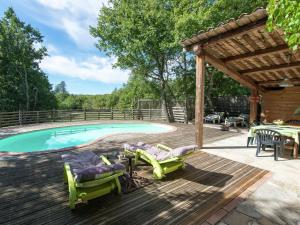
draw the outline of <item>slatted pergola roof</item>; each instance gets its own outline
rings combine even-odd
[[[243,14],[237,20],[232,19],[223,24],[204,32],[202,31],[198,34],[190,38],[185,40],[181,43],[184,48],[189,51],[193,51],[197,54],[198,51],[205,51],[205,61],[211,64],[225,73],[251,89],[255,89],[264,91],[270,88],[278,87],[280,83],[288,81],[296,86],[300,84],[300,55],[299,51],[293,52],[289,49],[284,39],[282,31],[278,30],[271,32],[266,31],[267,13],[265,9],[260,8],[249,14]]]

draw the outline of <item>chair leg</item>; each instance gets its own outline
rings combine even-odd
[[[153,170],[153,175],[155,179],[161,179],[165,177],[165,176],[162,169],[161,165],[157,162],[152,162]]]
[[[249,145],[251,137],[248,137],[247,140],[247,147],[249,147]]]
[[[260,152],[261,145],[258,141],[257,146],[256,156],[258,157],[259,152]]]
[[[116,187],[117,185],[117,190],[118,194],[121,194],[122,189],[121,191],[121,185],[117,176],[115,179]]]
[[[275,144],[274,153],[274,160],[277,161],[278,161],[278,158],[279,152],[281,149],[281,147],[280,146],[276,146]]]
[[[279,156],[281,156],[281,158],[284,154],[285,146],[283,143],[280,147],[280,152]]]
[[[134,166],[136,166],[138,162],[139,158],[139,154],[137,153],[136,152],[134,162]]]
[[[252,137],[248,137],[247,140],[247,146],[248,148],[250,143],[253,144],[253,139],[255,138]]]
[[[184,169],[185,169],[186,165],[185,162],[182,162],[182,164],[181,168]]]

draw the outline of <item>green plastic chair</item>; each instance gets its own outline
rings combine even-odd
[[[69,195],[69,208],[74,209],[77,203],[82,202],[87,202],[87,201],[107,194],[116,191],[119,195],[121,192],[121,186],[118,177],[123,175],[125,173],[121,172],[115,173],[111,175],[102,178],[84,182],[80,183],[76,182],[73,175],[69,164],[65,162],[64,167],[64,179],[65,183],[68,183]],[[110,161],[104,156],[99,156],[106,165],[111,165]]]
[[[179,169],[184,169],[185,165],[184,160],[190,155],[194,152],[195,148],[193,148],[191,152],[182,156],[169,158],[165,160],[159,161],[152,155],[146,151],[142,149],[138,149],[133,151],[125,147],[124,148],[125,154],[131,154],[135,155],[135,163],[137,163],[137,161],[141,159],[152,165],[153,169],[153,177],[156,179],[160,179],[164,178],[167,174],[175,171]],[[157,144],[156,147],[161,150],[166,151],[172,151],[173,149],[167,146],[161,144]]]

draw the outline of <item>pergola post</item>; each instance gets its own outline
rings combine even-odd
[[[253,90],[251,91],[250,104],[250,116],[249,120],[250,124],[252,124],[256,121],[257,117],[258,102],[257,99],[259,97],[257,93],[258,92]]]
[[[203,127],[204,107],[204,93],[205,73],[205,66],[204,61],[205,63],[205,58],[204,51],[196,51],[196,90],[195,111],[195,127],[196,141],[196,145],[200,148],[202,148],[203,144]]]

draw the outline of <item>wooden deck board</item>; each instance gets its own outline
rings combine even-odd
[[[187,160],[187,165],[186,169],[169,174],[166,179],[154,183],[131,193],[119,196],[112,194],[90,201],[88,205],[80,205],[73,213],[68,207],[68,196],[67,189],[63,182],[63,164],[59,156],[65,152],[54,152],[49,154],[35,155],[28,155],[5,161],[0,161],[0,173],[2,177],[0,181],[0,223],[9,224],[118,224],[198,224],[206,219],[210,215],[237,196],[262,177],[268,172],[251,166],[199,151]],[[132,142],[139,140],[150,143],[162,142],[174,147],[193,143],[191,136],[193,131],[189,125],[178,125],[178,131],[169,134],[157,135],[148,135],[129,138],[125,141]],[[98,154],[111,151],[120,150],[124,140],[105,140],[91,146],[75,150],[79,151],[92,150]],[[223,134],[216,130],[206,131],[209,135],[205,140],[209,140],[210,135],[219,137]]]

